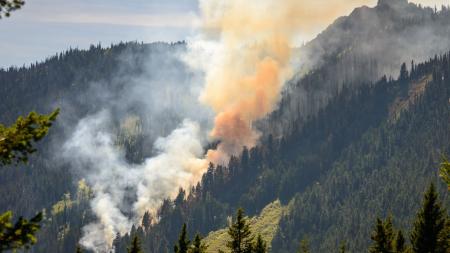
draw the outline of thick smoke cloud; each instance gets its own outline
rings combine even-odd
[[[280,137],[292,130],[295,121],[295,128],[299,129],[306,120],[328,104],[328,101],[341,91],[344,86],[351,88],[360,85],[369,84],[378,80],[384,75],[388,77],[398,78],[401,63],[406,63],[409,69],[412,61],[421,62],[450,50],[450,20],[445,13],[436,15],[433,8],[419,8],[416,4],[403,0],[385,0],[379,5],[371,8],[367,7],[356,8],[349,16],[339,18],[313,40],[300,48],[296,49],[293,57],[296,64],[296,75],[285,87],[281,109],[268,121],[258,122],[258,126],[266,135],[270,134],[275,137]],[[320,74],[320,80],[311,86],[311,75],[316,77]],[[305,79],[303,74],[309,74]]]
[[[292,77],[292,47],[299,32],[311,29],[325,17],[332,17],[345,12],[355,5],[367,1],[327,0],[314,1],[278,0],[244,1],[232,0],[213,1],[200,0],[200,7],[202,14],[202,31],[189,45],[188,52],[182,48],[172,54],[163,53],[170,49],[163,44],[154,46],[150,52],[125,53],[115,77],[93,84],[87,94],[91,94],[78,104],[89,103],[93,104],[87,111],[88,116],[77,122],[74,131],[63,147],[64,157],[92,187],[95,196],[90,204],[97,220],[83,228],[82,246],[97,252],[107,252],[116,233],[125,233],[149,210],[154,212],[165,198],[173,198],[180,187],[186,188],[200,180],[209,163],[226,164],[230,156],[239,155],[244,146],[251,147],[256,145],[261,134],[253,125],[275,110],[280,99],[284,83]],[[130,162],[117,136],[122,136],[126,139],[144,136],[144,144],[140,147],[151,151],[143,154],[144,159]],[[219,141],[217,149],[208,151],[205,158],[204,147],[209,136],[209,141]],[[134,59],[135,55],[147,53],[149,57]],[[144,67],[137,70],[131,67],[136,62]],[[180,59],[189,64],[192,69],[188,69]]]
[[[260,134],[253,126],[254,122],[262,119],[275,110],[284,84],[292,75],[291,65],[292,47],[299,31],[309,31],[318,24],[343,12],[355,5],[367,1],[355,1],[351,3],[342,0],[324,1],[264,0],[255,2],[234,0],[228,1],[211,1],[205,0],[199,2],[203,15],[203,22],[204,38],[216,40],[219,45],[210,57],[210,64],[206,69],[206,84],[201,96],[201,101],[212,108],[216,114],[213,129],[210,134],[211,139],[220,141],[217,149],[208,151],[206,159],[217,164],[226,164],[230,156],[239,155],[244,146],[251,147],[256,145]]]
[[[147,49],[134,51],[132,44],[120,55],[115,73],[109,78],[86,84],[81,81],[72,86],[85,85],[87,90],[84,96],[76,97],[62,105],[62,111],[67,112],[61,117],[65,130],[69,133],[62,146],[57,144],[55,148],[73,169],[74,174],[80,178],[84,178],[93,191],[93,198],[89,203],[96,220],[83,228],[81,245],[95,252],[109,252],[113,241],[117,233],[123,234],[129,231],[133,225],[138,223],[146,211],[155,212],[165,198],[174,198],[180,187],[186,188],[198,182],[207,167],[203,149],[206,139],[205,129],[209,127],[212,113],[198,102],[202,82],[198,74],[189,70],[179,58],[185,51],[185,44],[172,45],[161,43],[151,45],[135,47]],[[128,154],[127,142],[133,150],[144,151],[136,158]]]
[[[199,125],[185,119],[182,125],[165,138],[159,138],[155,143],[156,156],[145,160],[144,164],[136,165],[129,164],[125,159],[124,154],[114,144],[114,136],[108,132],[109,121],[111,117],[110,112],[102,111],[80,121],[75,132],[63,148],[66,157],[75,157],[79,168],[88,168],[84,173],[88,184],[92,186],[95,195],[91,203],[91,208],[98,218],[97,222],[88,225],[82,229],[84,233],[80,243],[85,247],[100,252],[107,252],[116,233],[125,233],[129,231],[133,223],[139,222],[145,211],[154,211],[166,197],[174,198],[178,192],[179,187],[187,187],[196,182],[203,173],[206,166],[205,161],[197,158],[202,156],[203,152]],[[130,194],[135,194],[135,201],[126,201]],[[132,214],[131,218],[126,214]]]

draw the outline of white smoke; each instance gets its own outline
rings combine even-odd
[[[123,234],[129,231],[134,223],[138,222],[145,211],[155,211],[165,198],[171,198],[175,197],[180,187],[187,187],[197,182],[207,167],[204,160],[198,158],[203,156],[203,151],[199,125],[187,119],[167,137],[157,139],[154,145],[157,155],[146,160],[143,164],[137,165],[129,164],[125,159],[124,152],[114,145],[114,136],[107,127],[111,125],[111,112],[104,110],[81,120],[73,134],[63,147],[65,157],[69,159],[76,168],[85,168],[83,174],[94,192],[94,197],[91,203],[92,212],[96,215],[97,221],[83,228],[83,236],[80,242],[83,246],[96,252],[108,252],[117,233]],[[128,203],[127,199],[128,195],[134,199],[132,203]]]

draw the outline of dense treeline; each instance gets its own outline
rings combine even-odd
[[[323,110],[300,129],[293,130],[290,135],[278,140],[270,138],[259,147],[244,151],[239,158],[232,158],[228,167],[211,166],[200,184],[190,190],[188,195],[183,189],[175,200],[166,200],[158,213],[160,221],[145,231],[138,228],[134,230],[143,240],[144,247],[152,252],[165,252],[170,250],[171,242],[176,240],[176,230],[186,221],[191,233],[198,232],[204,234],[226,225],[226,218],[235,207],[244,206],[251,215],[278,197],[287,203],[294,195],[287,215],[282,218],[277,236],[272,244],[273,252],[295,252],[301,238],[306,237],[310,239],[312,251],[323,252],[338,248],[340,241],[348,240],[346,245],[348,252],[355,252],[368,247],[373,219],[393,213],[400,228],[408,228],[410,220],[418,206],[418,202],[411,201],[412,196],[418,198],[427,183],[437,177],[436,169],[440,162],[441,153],[449,152],[450,134],[448,99],[450,92],[450,74],[449,55],[445,54],[420,65],[413,64],[410,72],[403,64],[398,80],[383,78],[375,84],[356,89],[345,89]],[[117,248],[122,248],[129,243],[130,235],[116,241]]]
[[[319,252],[337,248],[341,241],[347,240],[346,247],[348,252],[357,252],[370,244],[370,232],[376,217],[393,213],[398,227],[408,229],[410,220],[418,206],[417,202],[411,201],[412,196],[418,197],[428,181],[436,177],[436,170],[442,153],[449,153],[449,112],[448,108],[449,86],[449,55],[447,54],[412,67],[409,72],[404,65],[397,81],[384,78],[375,84],[363,86],[358,89],[345,89],[324,109],[301,128],[281,139],[269,138],[259,147],[244,151],[241,156],[232,158],[228,167],[210,167],[200,184],[186,191],[181,189],[177,199],[165,201],[158,211],[159,223],[154,223],[150,213],[145,216],[141,226],[136,226],[126,235],[118,235],[114,243],[117,252],[126,252],[135,235],[141,238],[142,248],[148,252],[170,252],[182,223],[187,224],[189,234],[206,234],[211,231],[226,226],[228,217],[237,206],[244,206],[252,215],[278,197],[286,203],[293,197],[287,215],[282,218],[277,236],[271,245],[274,252],[294,252],[301,238],[309,238],[312,250]],[[81,227],[89,221],[88,195],[78,195],[72,199],[65,199],[61,204],[61,211],[56,214],[45,230],[46,235],[34,249],[39,253],[41,248],[72,252],[81,233]]]
[[[288,133],[294,128],[307,121],[321,109],[346,86],[352,89],[365,84],[377,81],[383,75],[396,77],[399,65],[404,62],[409,62],[413,59],[421,62],[425,61],[430,57],[450,50],[450,8],[443,6],[440,11],[435,9],[418,5],[401,0],[380,1],[374,8],[364,7],[357,8],[347,17],[339,18],[313,40],[298,50],[297,59],[300,63],[298,74],[288,85],[280,105],[280,109],[274,112],[269,121],[261,123],[265,133],[271,133],[277,137]]]
[[[101,101],[89,94],[109,91],[111,96],[117,98],[121,94],[126,94],[130,80],[124,77],[131,75],[135,77],[146,74],[148,68],[156,64],[157,60],[164,57],[169,58],[164,62],[159,63],[163,68],[176,63],[166,55],[185,49],[185,44],[181,42],[172,44],[164,43],[145,44],[135,43],[123,43],[103,49],[100,45],[93,46],[88,50],[71,49],[63,53],[54,56],[41,63],[36,63],[26,67],[13,67],[6,69],[0,69],[0,94],[4,94],[0,106],[0,122],[7,125],[14,123],[17,117],[35,111],[44,113],[49,112],[56,108],[61,108],[61,119],[55,125],[48,139],[37,145],[40,151],[39,156],[32,157],[26,169],[0,171],[0,193],[5,197],[0,199],[0,211],[11,210],[27,215],[31,215],[36,211],[44,208],[51,209],[52,205],[59,201],[65,193],[76,193],[76,183],[77,179],[65,164],[61,164],[58,159],[54,159],[55,153],[54,146],[60,147],[67,134],[71,133],[78,120],[90,113],[95,112],[101,108]],[[138,160],[150,154],[151,150],[144,147],[151,147],[153,140],[145,136],[135,139],[125,139],[118,128],[118,143],[126,148],[129,160]],[[166,112],[167,118],[158,120],[166,123],[160,128],[167,128],[171,125],[175,125],[180,121],[177,116]],[[133,109],[128,108],[133,116],[143,114]],[[142,119],[143,128],[148,127],[148,120]],[[17,191],[17,185],[21,185],[21,191]],[[123,80],[117,80],[119,76],[123,76]],[[154,61],[153,65],[146,63]],[[155,132],[159,135],[158,128]]]
[[[381,4],[374,11],[364,8],[358,9],[347,19],[342,19],[320,36],[310,51],[314,53],[327,48],[330,55],[322,56],[323,62],[299,80],[294,79],[284,95],[279,109],[260,126],[274,134],[265,136],[258,147],[244,150],[240,157],[233,157],[227,166],[211,166],[199,184],[189,189],[181,189],[176,199],[165,199],[155,218],[149,213],[126,235],[117,235],[114,245],[117,252],[127,252],[133,243],[146,252],[172,252],[180,228],[186,222],[188,235],[206,234],[213,230],[228,226],[227,220],[237,207],[244,207],[251,216],[276,199],[289,206],[288,211],[282,218],[274,241],[270,243],[273,252],[296,252],[302,239],[307,237],[312,252],[332,252],[341,245],[345,252],[358,252],[369,247],[373,224],[377,217],[394,216],[395,227],[404,231],[410,230],[421,193],[428,183],[435,180],[441,155],[450,153],[450,110],[448,100],[450,96],[450,75],[449,54],[441,55],[421,64],[409,63],[402,66],[398,78],[386,77],[374,82],[392,61],[379,61],[384,57],[411,57],[395,51],[398,45],[378,48],[389,48],[389,53],[376,51],[365,54],[363,36],[374,37],[373,29],[364,30],[364,18],[374,13],[385,22],[390,38],[396,39],[399,34],[405,37],[410,32],[431,27],[448,37],[449,9],[438,11],[409,6],[405,13]],[[32,110],[46,112],[57,106],[62,108],[63,122],[72,122],[100,108],[85,96],[94,86],[109,85],[119,93],[127,93],[127,82],[116,81],[117,74],[141,75],[145,70],[146,56],[185,48],[184,43],[171,44],[159,43],[148,45],[128,43],[106,48],[94,45],[88,50],[72,50],[27,67],[0,70],[0,93],[9,95],[2,97],[0,122],[10,124],[20,115]],[[82,180],[77,185],[68,167],[47,159],[50,144],[42,143],[42,156],[31,159],[27,170],[0,170],[0,212],[11,209],[15,212],[29,216],[46,207],[46,215],[38,243],[30,252],[75,252],[82,226],[94,219],[89,211],[89,200],[93,194]],[[128,159],[134,163],[149,155],[145,136],[130,141],[119,131],[117,145],[126,146]],[[325,43],[333,33],[345,31],[343,41],[334,45]],[[64,134],[61,126],[55,125],[55,130],[49,139],[56,139]],[[438,187],[445,204],[449,202],[443,187]],[[141,128],[145,129],[149,120],[144,119]],[[178,64],[168,60],[162,66]],[[173,115],[171,122],[177,122],[177,115]]]
[[[363,86],[358,89],[345,89],[324,109],[300,128],[294,129],[290,135],[281,139],[269,138],[259,147],[244,151],[241,156],[232,158],[228,167],[210,167],[200,184],[186,191],[181,189],[178,197],[173,200],[166,200],[158,212],[159,223],[154,223],[150,214],[145,216],[141,225],[132,229],[128,235],[118,235],[114,244],[118,252],[126,252],[135,235],[141,238],[142,248],[149,252],[168,252],[176,240],[179,228],[186,222],[190,234],[205,233],[226,226],[228,217],[236,207],[243,206],[252,215],[278,197],[286,203],[294,196],[289,208],[289,213],[282,219],[278,234],[271,246],[274,251],[289,252],[296,249],[301,238],[309,238],[313,252],[337,248],[341,241],[347,240],[346,247],[349,252],[356,252],[370,243],[369,235],[376,216],[386,216],[388,212],[394,213],[399,228],[408,228],[410,219],[419,205],[411,200],[411,196],[419,196],[428,180],[435,178],[435,172],[441,153],[449,153],[449,113],[448,106],[450,71],[448,53],[412,67],[409,72],[404,65],[397,81],[384,78],[375,84]],[[38,244],[32,250],[37,253],[46,250],[60,252],[73,252],[81,233],[81,227],[92,219],[88,211],[89,189],[81,184],[75,196],[66,195],[49,213]]]

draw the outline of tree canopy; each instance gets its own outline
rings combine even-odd
[[[27,117],[19,117],[14,124],[8,127],[0,124],[0,165],[7,165],[13,163],[28,162],[28,155],[37,151],[33,144],[46,136],[49,130],[59,113],[59,108],[53,112],[47,115],[42,115],[32,112]]]
[[[20,9],[25,3],[25,1],[23,0],[0,0],[0,19],[3,17],[9,17],[11,14],[11,12]]]

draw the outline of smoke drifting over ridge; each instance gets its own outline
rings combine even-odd
[[[113,77],[106,80],[88,84],[85,96],[63,105],[62,111],[78,111],[74,107],[86,104],[90,104],[87,116],[82,116],[81,120],[74,119],[72,114],[63,114],[61,118],[67,131],[72,132],[62,146],[56,147],[65,161],[69,163],[77,176],[84,178],[93,191],[93,198],[89,203],[96,220],[84,227],[80,245],[95,252],[110,252],[112,243],[117,233],[123,234],[129,231],[133,224],[139,224],[145,210],[155,213],[164,199],[175,197],[180,187],[187,188],[198,181],[208,166],[203,158],[206,139],[204,128],[209,128],[210,111],[198,103],[201,82],[197,75],[188,69],[178,58],[185,52],[184,44],[174,45],[156,43],[148,46],[148,50],[126,51],[119,57],[119,65]],[[135,140],[136,136],[143,138],[145,149],[144,155],[149,157],[141,161],[130,162],[126,155],[127,151],[121,140]]]
[[[66,142],[63,149],[66,159],[79,170],[94,191],[91,207],[98,220],[84,227],[81,242],[83,246],[96,252],[108,252],[116,233],[127,233],[133,224],[137,224],[146,210],[155,212],[165,198],[174,198],[180,186],[186,188],[199,182],[209,163],[226,164],[230,156],[240,154],[244,146],[252,147],[257,144],[260,133],[253,126],[254,122],[265,117],[276,108],[284,84],[293,74],[291,67],[292,45],[298,32],[309,29],[322,17],[346,11],[360,1],[354,1],[349,5],[346,0],[318,1],[313,3],[309,1],[279,0],[244,1],[233,0],[213,1],[200,0],[202,15],[202,33],[192,41],[186,54],[180,54],[180,58],[205,74],[204,87],[184,96],[175,91],[180,100],[190,101],[199,97],[201,102],[214,111],[214,125],[211,130],[208,123],[204,124],[196,121],[210,121],[210,114],[202,112],[200,118],[195,111],[206,109],[198,107],[180,113],[178,127],[169,128],[172,132],[157,139],[154,145],[156,156],[145,159],[141,164],[133,164],[128,162],[123,151],[116,146],[113,127],[117,112],[125,115],[129,100],[144,103],[142,113],[154,114],[153,109],[158,103],[145,104],[146,100],[157,99],[151,96],[146,99],[146,92],[151,93],[161,90],[163,86],[151,85],[152,75],[157,75],[161,68],[148,69],[149,74],[139,78],[123,76],[119,79],[130,79],[135,86],[116,101],[116,97],[102,95],[107,105],[99,105],[103,109],[93,113],[79,121],[75,131]],[[210,139],[220,141],[217,149],[208,151],[205,158],[203,149],[208,134]],[[182,67],[176,66],[168,72],[166,77],[172,76],[177,71],[181,71]],[[204,83],[194,78],[191,85],[195,87]],[[169,86],[169,91],[183,88]],[[174,111],[181,111],[180,106],[175,106]],[[172,82],[182,81],[182,76]],[[154,124],[164,124],[155,120]],[[145,77],[151,79],[146,83]]]
[[[216,150],[208,150],[207,159],[215,164],[226,164],[231,155],[239,155],[244,146],[251,148],[257,144],[260,133],[252,126],[254,122],[263,118],[274,110],[279,100],[283,85],[292,75],[291,65],[292,47],[297,34],[301,31],[308,31],[324,20],[335,17],[339,13],[345,12],[359,2],[363,3],[368,1],[353,1],[350,5],[347,1],[339,0],[329,1],[264,0],[255,2],[235,0],[227,1],[212,1],[204,0],[199,2],[203,15],[203,27],[206,39],[215,39],[219,45],[212,54],[211,64],[206,68],[206,84],[201,97],[201,101],[212,108],[216,114],[214,127],[210,134],[211,138],[221,141]]]
[[[99,221],[88,225],[83,230],[83,237],[80,242],[84,247],[99,252],[108,252],[114,238],[117,233],[123,234],[129,231],[132,225],[139,222],[145,211],[153,211],[160,205],[162,200],[168,197],[174,198],[178,192],[179,187],[187,188],[198,180],[201,176],[206,165],[204,160],[197,158],[202,156],[203,151],[198,124],[185,120],[179,128],[175,130],[166,138],[159,138],[155,143],[155,148],[159,154],[154,157],[150,158],[140,165],[133,165],[126,162],[122,154],[114,144],[114,137],[106,131],[111,117],[108,111],[102,111],[80,121],[74,134],[64,147],[66,157],[70,156],[82,158],[77,166],[90,168],[86,181],[93,186],[94,197],[90,204]],[[131,205],[125,200],[130,193],[135,194],[137,198]],[[126,214],[131,214],[131,218]]]

